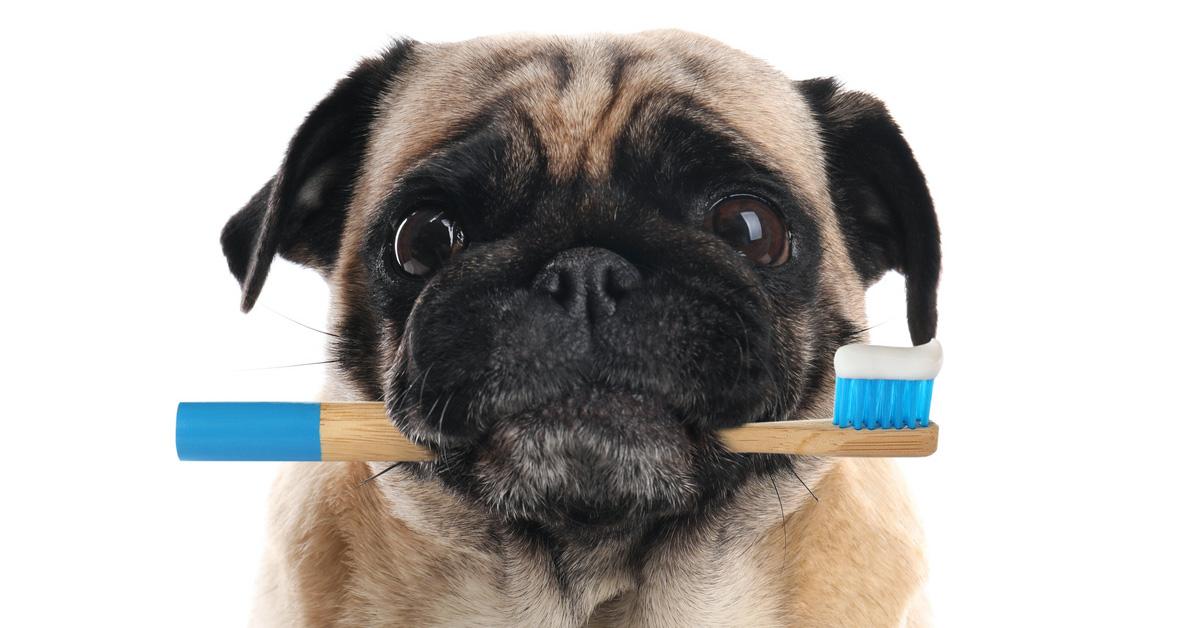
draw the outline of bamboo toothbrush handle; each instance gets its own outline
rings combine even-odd
[[[937,449],[938,426],[931,422],[927,428],[862,430],[836,427],[830,420],[796,420],[788,421],[753,423],[722,430],[719,436],[730,451],[749,453],[838,456],[847,457],[918,457],[931,455]],[[429,460],[433,458],[429,451],[405,439],[393,426],[380,403],[321,403],[320,431],[323,460]]]
[[[938,425],[931,421],[927,427],[911,429],[891,429],[861,430],[837,427],[828,419],[750,423],[720,431],[720,438],[731,452],[750,453],[839,456],[837,457],[920,457],[932,455],[937,449]]]
[[[322,460],[333,461],[414,461],[433,460],[434,456],[429,450],[406,439],[397,429],[387,416],[384,403],[320,403],[320,431]]]

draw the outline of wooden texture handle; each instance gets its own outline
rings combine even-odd
[[[799,420],[774,422],[753,423],[720,431],[720,438],[731,452],[750,453],[836,456],[847,457],[918,457],[931,455],[937,449],[938,426],[932,422],[926,428],[861,430],[837,427],[829,420]],[[414,461],[431,460],[435,457],[430,451],[405,439],[389,421],[383,403],[331,403],[320,403],[320,434],[322,459],[330,461]]]
[[[326,461],[415,461],[434,460],[434,455],[429,450],[406,439],[391,422],[382,403],[320,403],[320,420],[321,458]]]
[[[751,423],[721,431],[720,436],[726,447],[732,452],[853,457],[916,457],[927,456],[937,451],[938,425],[930,421],[928,427],[912,429],[891,429],[861,430],[837,427],[828,419]]]

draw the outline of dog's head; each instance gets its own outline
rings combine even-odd
[[[316,107],[293,137],[280,170],[226,226],[221,239],[230,267],[243,286],[243,310],[253,307],[275,254],[318,269],[334,291],[333,348],[339,375],[363,399],[384,400],[399,430],[441,453],[423,472],[510,520],[544,526],[620,526],[636,521],[696,513],[732,495],[748,477],[793,463],[785,457],[733,455],[718,446],[714,430],[747,422],[812,417],[830,411],[833,351],[862,336],[864,288],[890,268],[906,274],[912,338],[923,343],[934,334],[939,253],[936,219],[922,174],[899,130],[879,101],[825,79],[793,82],[752,57],[697,35],[670,31],[590,38],[492,38],[438,46],[399,41],[380,57],[364,61]]]

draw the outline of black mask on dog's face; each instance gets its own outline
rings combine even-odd
[[[242,280],[249,308],[276,252],[332,274],[340,291],[333,350],[341,372],[365,399],[383,399],[399,430],[440,453],[434,463],[413,463],[414,470],[484,504],[507,520],[556,529],[617,529],[667,517],[696,516],[727,498],[752,474],[783,469],[793,458],[729,454],[719,446],[715,430],[748,422],[811,416],[828,404],[832,353],[860,333],[821,281],[823,255],[831,247],[815,219],[811,203],[723,120],[720,114],[681,94],[649,95],[629,113],[610,149],[608,167],[567,173],[549,166],[547,141],[533,117],[512,99],[486,107],[401,172],[379,203],[365,209],[348,238],[353,189],[388,79],[405,71],[412,44],[401,43],[381,59],[366,62],[319,105],[296,135],[280,173],[228,225],[222,239],[233,271]],[[917,165],[884,110],[855,112],[863,123],[846,133],[834,84],[819,80],[796,85],[830,140],[842,140],[826,163],[842,229],[859,275],[869,281],[891,267],[907,272],[915,341],[932,332],[938,262],[936,225]],[[917,199],[896,203],[896,188]]]

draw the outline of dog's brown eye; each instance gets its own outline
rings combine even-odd
[[[423,209],[412,213],[402,221],[397,229],[394,246],[396,261],[405,272],[414,276],[423,277],[438,269],[452,257],[464,248],[466,244],[465,234],[451,218],[441,211]]]
[[[723,199],[714,205],[705,220],[705,227],[723,239],[756,264],[767,266],[780,265],[788,260],[790,248],[787,230],[779,214],[764,201],[756,197],[747,195],[737,195]]]

